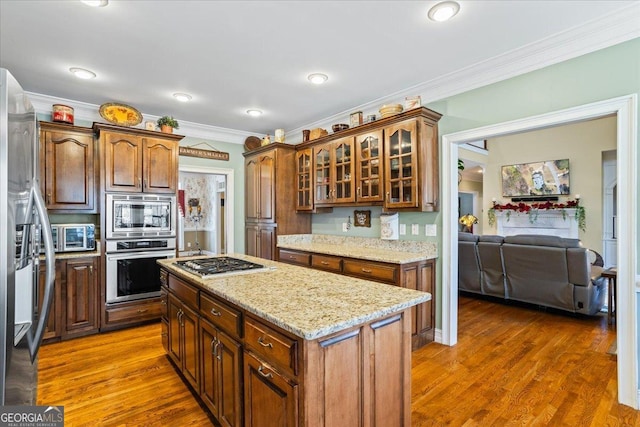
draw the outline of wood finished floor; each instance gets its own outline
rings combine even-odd
[[[412,426],[640,426],[640,412],[617,403],[616,359],[606,352],[615,340],[615,334],[606,322],[606,315],[595,318],[574,317],[525,307],[513,306],[461,296],[459,316],[459,342],[454,348],[433,343],[412,354]],[[160,340],[160,324],[151,325],[49,345],[41,349],[39,371],[39,404],[65,405],[65,426],[204,426],[212,423],[164,356]]]

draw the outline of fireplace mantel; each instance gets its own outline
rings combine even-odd
[[[498,234],[504,236],[508,236],[522,234],[553,235],[566,238],[579,239],[579,233],[578,222],[575,217],[576,209],[572,208],[566,208],[564,209],[546,209],[531,213],[527,213],[510,210],[496,210],[495,214]]]

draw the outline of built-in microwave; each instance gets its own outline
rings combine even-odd
[[[54,250],[56,252],[91,251],[96,250],[95,233],[95,224],[52,224],[51,227]],[[44,246],[41,240],[40,251],[44,253]]]
[[[171,195],[145,195],[108,193],[106,197],[106,239],[114,239],[133,238],[142,237],[146,238],[175,237],[176,233],[176,197]]]

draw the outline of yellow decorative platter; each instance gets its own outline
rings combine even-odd
[[[99,112],[100,116],[109,122],[117,125],[128,126],[134,126],[140,124],[143,118],[141,113],[136,109],[128,105],[116,103],[105,103],[100,106]]]

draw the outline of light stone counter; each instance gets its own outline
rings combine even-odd
[[[427,293],[290,265],[239,254],[230,254],[229,256],[248,260],[270,268],[266,271],[231,274],[216,278],[203,279],[174,265],[177,260],[192,259],[203,257],[191,257],[158,260],[159,264],[177,276],[226,300],[304,339],[311,340],[408,308],[431,299],[431,295]]]
[[[387,240],[360,237],[321,235],[305,234],[303,235],[278,235],[277,246],[281,248],[361,259],[397,264],[401,264],[437,258],[437,245],[432,242]]]
[[[98,257],[101,255],[100,246],[100,241],[96,241],[96,249],[91,251],[86,251],[64,252],[59,252],[55,253],[55,259],[60,260],[77,258],[92,257]],[[40,260],[44,260],[45,257],[42,253],[40,256]]]

